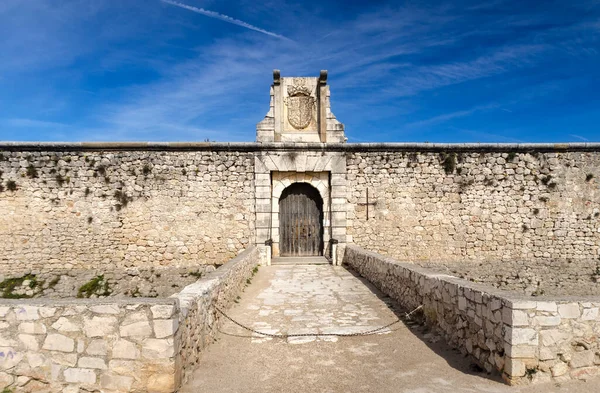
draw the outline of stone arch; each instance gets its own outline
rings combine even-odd
[[[330,222],[331,218],[330,199],[329,172],[272,172],[272,199],[271,204],[272,208],[271,227],[271,237],[273,241],[273,256],[279,256],[279,246],[280,242],[279,231],[280,222],[279,221],[279,200],[284,190],[294,183],[307,183],[318,191],[323,203],[323,220],[322,224],[323,230],[323,240],[326,244],[331,237]]]

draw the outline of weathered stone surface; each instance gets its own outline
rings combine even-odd
[[[43,345],[43,349],[55,351],[68,352],[73,352],[75,348],[75,343],[73,339],[69,337],[59,334],[48,334],[45,340]]]
[[[123,391],[130,391],[131,387],[133,383],[134,379],[133,377],[117,375],[109,374],[103,374],[100,378],[100,385],[102,388]]]
[[[104,360],[105,359],[94,357],[80,357],[78,361],[78,367],[84,368],[95,369],[100,369],[104,370],[107,369],[107,366]]]
[[[95,316],[91,318],[84,318],[84,332],[87,337],[103,337],[114,333],[116,329],[117,319],[114,317],[103,317]]]
[[[96,381],[96,375],[94,371],[89,369],[79,368],[67,368],[64,372],[64,377],[66,382],[75,383],[81,383],[94,384]]]
[[[156,338],[163,338],[171,336],[177,331],[178,325],[178,319],[170,319],[166,320],[158,319],[153,320],[154,332]]]
[[[145,339],[142,345],[142,354],[143,358],[150,359],[166,359],[172,357],[175,353],[175,349],[173,343],[173,339]]]
[[[73,332],[80,331],[81,327],[76,324],[72,322],[68,319],[64,317],[60,317],[52,326],[53,328],[59,331],[69,332]]]
[[[112,357],[118,359],[136,359],[140,357],[140,351],[137,347],[137,345],[127,340],[122,339],[117,341],[116,341],[112,349]]]
[[[581,312],[578,304],[574,304],[573,303],[569,304],[559,304],[558,307],[558,312],[561,318],[570,319],[574,318],[578,318],[581,316]]]
[[[150,337],[152,333],[152,328],[150,325],[149,321],[145,321],[135,322],[124,326],[120,326],[119,330],[122,337]]]

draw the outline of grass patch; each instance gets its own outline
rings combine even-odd
[[[29,288],[34,289],[38,287],[39,283],[35,275],[29,274],[21,277],[10,278],[0,282],[0,291],[2,291],[2,298],[13,299],[30,298],[33,296],[22,294],[15,294],[14,291],[17,288],[23,285],[24,281],[29,280]]]
[[[108,282],[104,280],[104,275],[99,275],[80,287],[78,291],[77,298],[89,298],[93,295],[102,296],[109,296],[112,292],[109,287]]]
[[[6,186],[9,191],[13,191],[13,192],[17,190],[17,183],[13,180],[9,180],[6,182]]]
[[[38,173],[36,168],[31,164],[29,164],[27,168],[26,173],[29,178],[36,178],[38,177]]]

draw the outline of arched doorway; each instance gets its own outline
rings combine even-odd
[[[288,187],[283,191],[279,200],[279,220],[280,256],[316,256],[323,255],[323,201],[318,190],[306,183],[294,183]]]

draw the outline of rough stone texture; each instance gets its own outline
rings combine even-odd
[[[215,270],[214,265],[196,265],[198,266],[113,269],[107,271],[91,269],[56,270],[28,275],[36,280],[35,286],[31,289],[31,279],[23,280],[21,285],[17,286],[11,291],[9,296],[17,296],[29,298],[73,298],[78,296],[81,287],[100,276],[103,277],[102,284],[90,297],[167,297],[179,291],[187,285],[194,282],[207,273]],[[0,275],[0,282],[9,279],[24,277],[11,275],[5,276]],[[104,283],[108,283],[108,287],[104,288]],[[4,293],[0,293],[1,298]]]
[[[416,262],[421,266],[452,275],[474,282],[487,284],[501,289],[518,291],[528,295],[535,296],[549,295],[554,296],[566,295],[577,296],[600,295],[598,260],[585,259],[581,260],[534,260],[504,261],[497,263],[484,262],[472,263],[463,261],[449,262]]]
[[[76,300],[38,299],[0,300],[0,388],[9,387],[25,392],[59,392],[104,389],[111,392],[174,392],[181,382],[183,369],[191,370],[196,363],[200,352],[216,335],[218,318],[214,305],[225,308],[236,298],[259,261],[259,251],[253,247],[170,298],[158,299],[80,299]]]
[[[0,240],[0,273],[8,276],[30,272],[39,273],[67,269],[95,269],[106,272],[115,268],[168,266],[173,267],[222,264],[246,248],[254,238],[254,200],[253,195],[254,161],[252,153],[216,151],[108,151],[3,151],[0,155]],[[16,191],[8,190],[11,181],[16,183]]]
[[[196,283],[189,286],[179,293],[173,296],[178,299],[181,310],[179,319],[180,327],[175,338],[178,343],[177,354],[177,364],[182,366],[177,368],[177,372],[175,385],[179,386],[188,379],[198,363],[201,351],[214,340],[222,319],[221,314],[217,312],[215,307],[225,310],[236,300],[246,284],[248,279],[252,276],[260,261],[260,253],[257,247],[252,247]],[[165,316],[164,310],[154,309],[155,315]]]
[[[350,245],[346,247],[344,261],[382,291],[409,309],[421,306],[427,323],[441,332],[449,344],[455,346],[478,362],[488,372],[500,372],[507,382],[514,384],[532,382],[562,381],[568,379],[585,379],[600,373],[600,359],[595,355],[599,350],[600,320],[598,313],[600,297],[576,300],[572,298],[557,299],[546,297],[535,301],[507,291],[499,291],[493,287],[472,283],[452,276],[439,274],[411,264],[402,264],[390,258]]]
[[[492,276],[509,262],[509,270],[513,260],[528,263],[538,260],[561,266],[570,263],[581,264],[587,272],[597,264],[600,246],[600,190],[598,186],[600,175],[600,155],[594,152],[567,151],[563,152],[545,152],[537,150],[527,153],[517,145],[512,153],[509,147],[505,152],[484,151],[474,152],[455,150],[451,144],[446,151],[394,151],[382,145],[382,152],[349,152],[347,158],[348,233],[354,243],[373,251],[408,261],[437,261],[450,262],[485,261],[486,276]],[[367,188],[370,194],[369,219],[367,221],[365,201]]]

